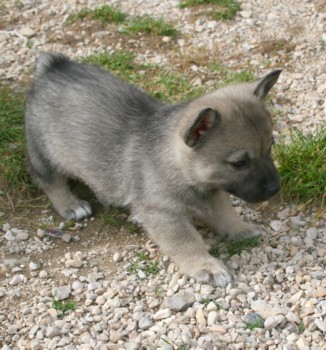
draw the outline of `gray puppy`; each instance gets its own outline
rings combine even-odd
[[[166,105],[98,67],[77,63],[60,54],[46,53],[39,58],[36,65],[35,81],[28,95],[26,115],[26,130],[31,174],[50,199],[58,213],[66,220],[74,219],[79,220],[92,214],[88,203],[75,197],[67,186],[67,177],[78,178],[88,185],[105,206],[113,205],[128,207],[134,220],[140,223],[165,254],[171,257],[181,270],[199,281],[217,286],[226,286],[231,280],[230,274],[222,262],[209,255],[208,249],[193,223],[193,218],[198,217],[203,220],[217,233],[230,239],[248,238],[259,234],[260,230],[255,225],[242,221],[233,211],[227,193],[231,193],[249,202],[265,201],[279,191],[279,176],[271,159],[272,125],[270,116],[263,104],[263,99],[278,79],[280,71],[273,71],[257,82],[226,87],[183,104]]]

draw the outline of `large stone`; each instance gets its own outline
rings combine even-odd
[[[28,27],[24,27],[19,30],[20,34],[28,38],[29,38],[35,35],[35,31],[32,28]]]
[[[167,308],[163,309],[161,309],[156,312],[153,316],[154,321],[155,320],[159,320],[167,318],[171,316],[171,310]]]
[[[189,307],[195,302],[195,298],[193,294],[188,293],[184,291],[180,291],[171,297],[167,298],[163,303],[164,307],[176,311],[183,311],[187,309]]]
[[[264,323],[264,325],[265,329],[272,329],[279,325],[280,324],[285,320],[285,317],[282,315],[275,315],[277,316],[272,316],[267,318]]]
[[[326,288],[319,286],[318,286],[314,292],[313,290],[313,296],[314,298],[325,297],[326,295]]]
[[[68,286],[62,286],[60,287],[54,287],[52,291],[54,298],[58,301],[68,299],[71,292],[71,288]]]
[[[281,305],[276,305],[270,304],[265,301],[261,300],[257,300],[252,302],[251,307],[254,311],[261,315],[265,320],[266,318],[278,315],[283,315],[287,314],[290,310],[287,308],[279,306]]]

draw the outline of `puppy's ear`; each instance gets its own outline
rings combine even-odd
[[[277,81],[281,72],[281,70],[275,70],[268,74],[259,81],[254,91],[254,95],[262,99],[265,98],[268,93]]]
[[[220,114],[215,110],[210,108],[206,108],[201,111],[198,115],[194,122],[191,126],[186,132],[184,136],[184,141],[189,147],[193,147],[202,145],[210,131],[217,123],[220,119]]]

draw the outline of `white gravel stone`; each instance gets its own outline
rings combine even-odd
[[[275,316],[271,316],[269,317],[265,320],[264,325],[265,329],[272,329],[279,325],[280,324],[285,320],[285,317],[282,315],[277,315]]]
[[[37,263],[31,262],[29,264],[29,268],[31,271],[35,271],[35,270],[39,269],[39,265]]]
[[[287,314],[290,310],[287,308],[276,305],[270,304],[262,300],[257,300],[252,302],[251,307],[253,310],[259,314],[265,319],[272,316],[283,315]]]
[[[193,294],[188,293],[184,291],[180,291],[174,295],[169,298],[165,299],[164,303],[164,307],[168,308],[175,311],[183,311],[187,309],[189,307],[195,302],[195,298]]]
[[[22,27],[24,28],[21,28],[19,32],[20,32],[20,34],[28,38],[29,38],[35,35],[35,31],[31,28],[27,27]]]
[[[75,290],[82,290],[84,288],[84,284],[82,282],[78,281],[74,281],[72,284],[72,289]]]
[[[218,319],[218,313],[216,311],[212,311],[208,313],[207,320],[207,325],[210,326],[214,324],[215,324]]]
[[[142,270],[138,270],[138,274],[137,272],[139,278],[141,279],[145,279],[146,277],[146,275],[144,271]]]
[[[122,260],[122,258],[121,254],[117,252],[117,254],[116,252],[113,256],[113,260],[114,262],[118,262]]]
[[[11,225],[8,223],[4,223],[2,226],[2,231],[5,232],[9,231],[11,229]]]
[[[275,220],[271,221],[269,225],[270,225],[270,226],[274,231],[278,232],[282,231],[284,226],[282,222],[283,221],[278,220]]]
[[[42,229],[37,229],[37,236],[40,238],[44,238],[45,236],[45,231]]]
[[[42,279],[48,278],[47,277],[48,275],[46,271],[45,270],[41,270],[39,273],[39,277]]]
[[[9,284],[13,286],[15,286],[23,282],[24,282],[24,276],[22,275],[16,275],[10,280]]]
[[[159,320],[167,318],[171,316],[171,310],[166,308],[165,309],[161,309],[156,312],[153,316],[154,321],[155,320]]]
[[[23,241],[28,239],[29,237],[29,235],[27,231],[22,230],[18,232],[17,231],[16,238],[19,241]]]
[[[71,292],[71,288],[68,286],[62,286],[60,287],[56,287],[52,289],[52,293],[55,299],[59,301],[64,300],[69,298]]]
[[[50,339],[61,335],[61,333],[60,329],[55,327],[49,326],[48,328],[47,326],[46,333],[46,337],[50,338]]]
[[[308,229],[306,234],[308,238],[309,238],[313,240],[317,238],[318,233],[317,228],[313,227],[312,227]]]
[[[315,319],[314,322],[318,328],[319,329],[323,332],[325,333],[326,331],[326,318],[325,320],[319,319]]]
[[[10,230],[8,230],[5,235],[4,238],[9,241],[14,241],[16,238],[12,231]]]
[[[93,291],[100,287],[101,286],[100,282],[92,282],[88,284],[87,288],[89,291]]]
[[[153,324],[152,320],[147,317],[143,317],[139,320],[138,325],[138,327],[143,330],[149,329]],[[167,317],[169,317],[168,315]]]

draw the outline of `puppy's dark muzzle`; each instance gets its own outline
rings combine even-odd
[[[279,192],[280,188],[280,179],[279,175],[276,170],[269,175],[269,179],[258,179],[258,181],[253,177],[245,179],[240,183],[236,183],[226,188],[226,191],[250,203],[257,203],[265,201],[269,199]]]
[[[265,195],[269,198],[273,196],[279,192],[280,188],[280,183],[279,181],[277,182],[268,184],[264,189]]]

